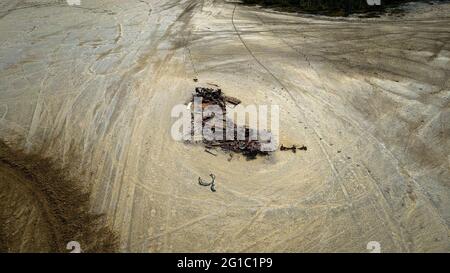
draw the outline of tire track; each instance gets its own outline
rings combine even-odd
[[[241,35],[238,30],[234,21],[237,4],[234,4],[232,15],[232,23],[233,27],[241,42],[255,61],[282,87],[282,90],[285,90],[292,100],[298,109],[300,109],[305,119],[305,123],[311,128],[316,136],[316,140],[322,152],[325,156],[335,178],[339,176],[336,166],[332,162],[329,154],[324,147],[320,139],[324,139],[317,131],[314,127],[309,125],[305,110],[297,101],[290,90],[260,61],[254,54],[250,49],[243,39]],[[337,180],[346,200],[351,208],[353,208],[353,203],[349,194],[344,184],[338,179]],[[356,216],[352,212],[352,217],[355,223],[358,223]],[[357,224],[359,229],[361,227]]]
[[[351,125],[359,131],[361,135],[371,139],[374,145],[381,147],[382,153],[385,154],[393,160],[398,174],[406,180],[412,180],[417,188],[427,196],[428,194],[400,163],[400,162],[384,144],[377,137],[360,127],[354,119],[348,118],[338,113],[330,103],[312,94],[308,93],[310,97],[316,100],[320,104],[328,106],[327,108],[335,114],[339,118]],[[396,230],[400,231],[402,244],[405,249],[409,250],[403,237],[407,232],[398,221],[396,221],[394,216],[386,209],[382,211],[387,221],[390,223],[391,229],[396,225]],[[303,52],[298,50],[276,34],[273,30],[269,28],[273,35],[281,40],[285,44],[305,59],[310,67],[316,74],[319,79],[321,79],[320,75],[314,67],[307,56]],[[367,175],[364,177],[368,177],[372,181],[382,198],[379,202],[385,208],[392,208],[392,207],[379,186],[379,182],[367,171]],[[322,80],[320,81],[321,85],[324,90],[331,94],[332,94],[324,84]],[[437,208],[428,200],[426,200],[430,208],[437,211]],[[255,15],[264,26],[266,24],[256,13]],[[359,177],[351,167],[350,170],[355,177]],[[344,97],[344,100],[348,101]]]

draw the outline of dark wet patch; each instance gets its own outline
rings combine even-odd
[[[90,212],[89,193],[82,190],[80,181],[67,178],[66,171],[55,167],[54,163],[50,159],[35,155],[28,155],[21,151],[14,150],[7,146],[4,142],[0,141],[0,174],[2,178],[0,182],[1,193],[0,198],[0,252],[70,252],[66,248],[68,242],[73,241],[79,242],[83,252],[115,252],[118,247],[118,237],[108,226],[103,215],[94,214]],[[16,227],[14,223],[26,223],[29,219],[23,219],[27,214],[18,214],[14,212],[27,210],[26,204],[34,204],[30,214],[36,223]],[[19,240],[14,234],[14,230],[18,230],[23,234]],[[17,194],[18,190],[22,194]]]

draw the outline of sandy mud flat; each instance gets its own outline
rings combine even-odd
[[[379,241],[383,252],[450,252],[450,4],[414,5],[401,17],[347,18],[289,14],[218,0],[90,0],[71,6],[65,1],[4,0],[0,5],[0,139],[13,144],[13,148],[50,158],[78,179],[81,189],[90,192],[90,212],[105,214],[109,225],[119,234],[120,252],[367,252],[367,242]],[[286,146],[305,145],[309,150],[300,153],[280,152],[250,161],[241,156],[232,157],[219,151],[216,157],[204,151],[204,147],[184,144],[171,138],[172,107],[187,102],[196,86],[219,85],[227,95],[241,99],[243,105],[280,105],[280,143]],[[216,176],[216,193],[198,185],[198,177],[207,178],[211,172]],[[26,179],[0,163],[0,178],[16,177],[18,182]],[[49,249],[51,232],[43,226],[39,240],[42,249]],[[11,194],[1,196],[1,215]],[[30,203],[36,210],[32,213],[38,218],[40,204]],[[7,240],[3,231],[0,241]]]
[[[115,252],[117,248],[117,236],[107,225],[103,216],[90,213],[89,196],[78,187],[79,183],[74,180],[69,180],[63,171],[55,169],[51,161],[35,155],[27,155],[22,152],[12,150],[0,141],[0,252],[69,252],[73,251],[84,252]]]

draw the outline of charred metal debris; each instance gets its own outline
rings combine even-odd
[[[214,156],[218,155],[211,150],[220,149],[230,154],[229,162],[232,158],[234,153],[238,153],[244,155],[248,161],[256,158],[258,156],[265,156],[270,153],[262,149],[262,144],[270,143],[271,133],[266,131],[257,131],[247,126],[238,126],[230,119],[226,117],[227,106],[232,107],[239,105],[242,102],[236,98],[224,95],[220,88],[216,88],[196,87],[189,102],[191,109],[191,124],[194,124],[194,111],[192,107],[195,98],[202,98],[201,106],[202,114],[202,130],[208,122],[215,117],[214,112],[210,115],[204,115],[203,110],[210,105],[219,106],[223,114],[223,118],[219,124],[220,128],[216,128],[217,124],[212,128],[213,133],[217,129],[222,130],[223,136],[220,140],[209,140],[202,135],[201,143],[206,147],[205,152]],[[298,147],[295,145],[288,147],[281,145],[280,151],[291,151],[295,154],[297,150],[307,151],[307,146]],[[234,136],[231,140],[226,137],[227,128],[233,128]],[[238,132],[243,132],[244,138],[238,138]],[[194,136],[194,127],[192,125],[191,136]],[[256,140],[250,136],[257,136]],[[260,137],[264,135],[264,140]],[[186,141],[189,143],[194,141]]]
[[[197,87],[189,103],[193,103],[195,97],[202,99],[202,110],[211,105],[216,105],[221,108],[224,117],[220,123],[223,134],[222,140],[208,140],[203,136],[201,141],[205,147],[205,151],[210,154],[215,156],[217,155],[209,150],[220,149],[226,152],[230,152],[239,153],[245,156],[249,160],[255,159],[259,155],[267,155],[270,153],[264,150],[263,152],[261,144],[264,143],[259,139],[255,140],[250,137],[252,134],[256,134],[259,138],[261,132],[250,128],[246,126],[238,126],[231,120],[226,117],[226,111],[227,105],[232,107],[241,104],[240,100],[236,98],[224,95],[220,88],[213,88]],[[202,129],[208,121],[214,118],[214,114],[208,116],[202,115]],[[234,128],[234,138],[230,140],[226,136],[226,128]],[[239,131],[244,132],[245,138],[242,140],[238,139],[237,132]],[[218,129],[216,124],[212,131],[214,132]],[[192,110],[192,117],[191,121],[194,122],[194,115]],[[190,134],[194,135],[193,129]]]
[[[281,145],[280,150],[281,151],[289,151],[289,150],[293,152],[294,153],[296,153],[298,149],[299,150],[307,151],[307,147],[303,145],[300,147],[295,146],[297,145],[293,145],[290,147],[286,147],[283,145]]]

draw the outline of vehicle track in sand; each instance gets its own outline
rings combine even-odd
[[[400,247],[405,251],[410,251],[409,245],[411,241],[407,239],[411,236],[403,226],[396,218],[392,203],[385,197],[385,193],[380,188],[380,182],[371,174],[369,169],[366,167],[365,175],[361,176],[356,173],[360,172],[352,164],[347,166],[346,171],[350,171],[358,181],[367,187],[377,191],[380,198],[371,201],[378,202],[384,208],[382,212],[386,221],[391,229],[393,234],[397,234],[398,238],[393,240],[400,242]],[[406,184],[411,180],[415,187],[426,196],[430,195],[408,172],[402,165],[399,160],[385,145],[382,141],[368,131],[362,128],[358,125],[356,120],[346,117],[333,108],[335,107],[320,97],[306,90],[302,90],[306,95],[310,97],[318,103],[324,106],[338,118],[345,122],[357,130],[362,137],[367,139],[383,153],[387,155],[398,171],[398,175],[404,179]],[[281,89],[287,92],[293,101],[303,114],[306,124],[311,124],[306,121],[308,119],[305,109],[297,101],[298,97],[294,96],[287,86],[253,53],[249,46],[242,37],[246,33],[239,31],[234,20],[238,4],[234,4],[231,20],[235,31],[243,45],[255,61],[282,87]],[[333,96],[333,92],[326,87],[323,83],[324,80],[313,65],[307,55],[289,43],[274,30],[264,22],[258,14],[259,11],[251,11],[246,14],[251,14],[269,30],[263,33],[270,33],[288,47],[305,60],[310,68],[320,81],[321,88],[331,96]],[[330,155],[322,145],[322,135],[312,126],[308,125],[313,131],[324,155],[327,159],[334,174],[336,181],[340,184],[348,203],[352,206],[352,202],[344,185],[340,182],[342,178],[333,163]],[[439,211],[431,201],[427,200],[427,206],[436,213]],[[336,156],[344,160],[344,155],[341,154]],[[364,166],[363,162],[357,162],[358,164]],[[355,215],[353,219],[357,222]],[[351,103],[346,100],[345,103]],[[309,109],[310,113],[314,112]],[[354,142],[358,141],[357,138]],[[404,213],[409,214],[409,212]]]
[[[292,100],[303,115],[305,124],[312,129],[315,135],[315,139],[321,149],[322,153],[326,158],[334,175],[335,181],[337,181],[346,199],[348,205],[352,208],[353,206],[353,202],[345,186],[341,181],[339,173],[336,167],[333,163],[330,155],[323,146],[322,142],[323,136],[307,121],[306,110],[299,103],[297,99],[287,87],[287,86],[283,84],[279,78],[257,58],[245,42],[238,30],[234,21],[237,4],[234,4],[231,21],[236,32],[240,40],[249,53],[252,57],[263,69],[267,71],[271,76],[282,88],[286,92],[287,92]],[[317,75],[319,75],[316,70],[312,67],[311,63],[307,57],[303,54],[301,54],[306,60],[309,66],[314,70]],[[352,211],[351,213],[352,217],[355,223],[359,223],[357,218]],[[406,244],[402,238],[402,247],[405,248]],[[277,37],[279,39],[284,43],[290,47],[284,40]],[[264,25],[264,23],[260,18],[256,16],[260,20]],[[356,172],[352,171],[356,178]],[[300,54],[300,53],[295,50],[296,54]],[[361,232],[361,227],[359,227],[359,231]]]
[[[224,251],[327,252],[365,252],[367,241],[381,241],[383,251],[445,251],[449,249],[448,223],[443,220],[450,207],[446,197],[444,160],[437,154],[447,146],[442,136],[434,135],[433,126],[447,134],[445,105],[446,93],[443,77],[449,49],[441,43],[449,39],[447,33],[448,18],[444,12],[425,15],[421,20],[404,19],[405,24],[392,24],[385,18],[352,22],[339,18],[327,20],[310,16],[278,13],[219,0],[115,0],[105,1],[90,0],[77,9],[62,5],[18,9],[0,19],[7,31],[0,42],[0,138],[10,140],[17,136],[25,140],[15,146],[51,157],[69,169],[92,192],[90,210],[107,215],[108,221],[120,235],[120,251],[141,252],[219,252]],[[228,95],[241,99],[244,105],[281,105],[281,145],[304,144],[309,151],[294,154],[280,152],[249,162],[236,156],[230,162],[222,152],[214,158],[199,147],[187,145],[173,140],[170,134],[172,106],[185,103],[195,87],[216,83]],[[213,194],[198,185],[197,179],[211,173],[217,176],[217,191]],[[429,139],[430,155],[410,156],[419,149],[422,134]],[[434,97],[420,96],[418,86],[436,93]],[[399,166],[405,169],[422,187],[415,186]],[[42,221],[42,234],[55,237]],[[6,13],[12,0],[0,10]],[[400,50],[406,43],[413,50]],[[5,239],[5,232],[0,232],[0,242]],[[34,211],[35,218],[47,220]],[[439,84],[441,92],[433,84]]]

